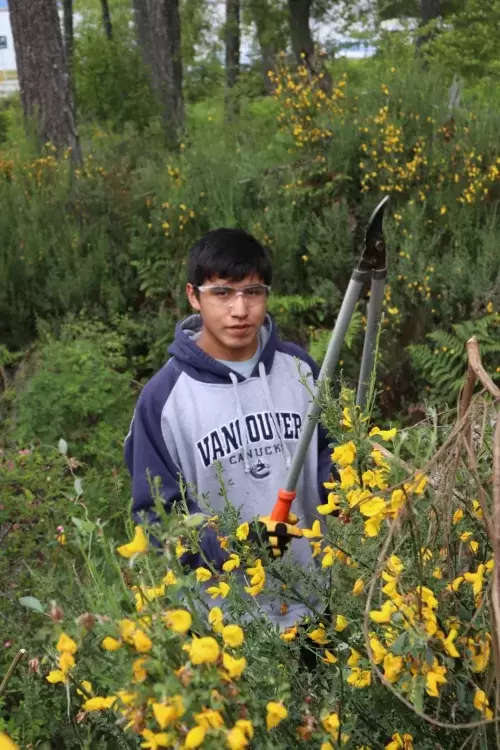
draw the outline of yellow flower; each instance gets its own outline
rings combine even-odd
[[[447,207],[443,205],[440,209],[440,215],[442,215],[446,214],[447,210]]]
[[[224,726],[224,720],[219,711],[212,709],[204,709],[199,713],[194,714],[194,720],[198,725],[203,727],[207,730],[211,728],[215,729],[220,728]]]
[[[356,668],[358,663],[361,658],[361,654],[356,650],[352,648],[350,650],[351,652],[349,657],[347,661],[347,666],[348,666],[352,668]]]
[[[322,561],[322,566],[323,568],[330,567],[333,565],[334,559],[334,552],[330,546],[328,546],[324,548],[323,552],[325,553],[323,558]]]
[[[295,639],[296,636],[298,631],[297,627],[293,626],[285,629],[283,633],[281,633],[280,638],[285,641],[289,642]]]
[[[167,586],[168,585],[174,585],[177,583],[177,579],[173,571],[169,570],[162,580],[162,583]]]
[[[245,522],[238,526],[236,530],[236,538],[241,541],[245,541],[247,538],[249,534],[249,522]]]
[[[341,632],[347,627],[348,623],[346,618],[342,615],[337,615],[336,618],[335,631],[340,632]]]
[[[253,739],[254,731],[253,726],[251,721],[247,719],[240,719],[236,721],[235,726],[239,728],[249,739]]]
[[[219,607],[215,607],[210,610],[208,617],[208,622],[212,625],[212,629],[216,632],[221,632],[223,628],[222,624],[223,620],[223,615],[222,611]]]
[[[479,652],[476,651],[476,644],[473,639],[468,639],[467,644],[468,649],[471,653],[472,671],[476,673],[480,673],[484,671],[489,663],[490,653],[490,647],[489,640],[481,641],[478,644]]]
[[[337,663],[338,659],[334,654],[327,649],[325,649],[324,654],[324,658],[321,660],[329,664],[333,664]]]
[[[225,644],[232,647],[240,647],[244,640],[244,634],[242,628],[237,625],[230,625],[225,626],[222,630],[222,636]]]
[[[195,638],[188,647],[183,647],[189,651],[189,656],[192,663],[196,665],[207,663],[215,663],[219,657],[220,651],[218,643],[213,637],[209,636],[207,637]]]
[[[347,682],[351,685],[356,688],[363,688],[369,686],[371,683],[371,670],[363,670],[359,668],[354,668],[351,673],[347,679]]]
[[[371,649],[373,654],[373,658],[376,664],[381,664],[388,652],[386,649],[375,636],[371,636],[369,641]]]
[[[267,703],[266,708],[266,726],[268,731],[271,729],[276,727],[282,720],[286,719],[288,715],[288,711],[282,703],[272,701]]]
[[[392,735],[392,741],[385,746],[387,750],[413,750],[413,736],[407,733],[403,735],[396,733]]]
[[[464,516],[464,511],[460,508],[455,511],[455,512],[453,516],[453,524],[456,524],[460,522]]]
[[[230,750],[242,750],[248,746],[248,740],[243,731],[238,727],[236,726],[227,732],[226,739],[227,744]]]
[[[316,643],[322,645],[328,643],[329,638],[327,638],[324,625],[321,622],[318,627],[308,634],[308,637]]]
[[[93,688],[91,683],[87,680],[81,680],[81,685],[87,693],[91,693],[93,692]],[[82,691],[77,688],[76,692],[80,695],[84,695],[83,691]]]
[[[493,713],[489,705],[489,701],[484,691],[479,689],[476,689],[474,697],[473,705],[479,712],[483,714],[486,719],[491,720],[493,717]]]
[[[164,729],[172,724],[185,713],[185,709],[182,697],[179,695],[169,698],[167,703],[153,703],[152,706],[153,713],[156,720],[161,729]]]
[[[129,543],[121,546],[117,548],[117,552],[124,557],[128,559],[133,557],[134,555],[147,552],[148,548],[148,540],[142,526],[136,526],[133,540]]]
[[[60,655],[59,660],[59,666],[62,672],[66,674],[69,670],[73,668],[75,664],[75,660],[73,655],[69,652],[64,652]]]
[[[390,573],[397,576],[404,570],[404,565],[400,559],[395,555],[391,555],[388,561],[386,566]]]
[[[387,653],[385,657],[383,662],[384,672],[384,677],[391,683],[396,682],[403,668],[403,658],[400,656],[395,656],[391,653]]]
[[[65,683],[66,681],[66,677],[65,673],[61,670],[51,670],[47,676],[46,675],[46,679],[50,684]]]
[[[223,651],[223,665],[226,670],[231,678],[236,679],[240,677],[244,670],[246,666],[247,662],[244,657],[239,658],[235,658],[229,654]]]
[[[314,520],[313,524],[311,529],[303,529],[303,536],[308,539],[315,538],[322,538],[322,534],[320,530],[320,524],[319,520]]]
[[[198,582],[205,582],[211,579],[212,577],[212,573],[207,568],[203,567],[199,567],[195,570],[195,574]]]
[[[266,575],[261,561],[259,558],[253,567],[247,569],[247,574],[251,575],[250,584],[252,585],[244,587],[244,590],[252,596],[257,596],[264,588],[266,580]]]
[[[134,661],[132,667],[132,671],[135,682],[143,682],[147,677],[147,672],[143,665],[147,659],[143,658],[140,658],[135,660]]]
[[[376,466],[386,471],[390,470],[390,466],[379,449],[374,448],[371,452],[372,459]]]
[[[336,446],[331,456],[333,462],[344,468],[352,464],[355,460],[357,451],[354,442],[351,441],[342,445]]]
[[[75,641],[65,633],[62,633],[59,638],[56,645],[56,650],[60,653],[67,652],[74,655],[77,651],[77,645]]]
[[[476,597],[481,593],[484,582],[485,565],[481,563],[475,573],[470,573],[468,572],[464,574],[464,579],[468,582],[473,584],[473,592]]]
[[[460,535],[459,539],[464,542],[468,541],[468,539],[472,536],[473,532],[468,531],[465,531]]]
[[[150,651],[153,645],[151,639],[141,630],[136,630],[132,637],[134,646],[139,653],[146,653]]]
[[[4,732],[0,731],[0,750],[21,750],[19,746]]]
[[[325,731],[335,740],[337,740],[340,726],[340,722],[339,717],[337,713],[332,713],[322,718],[322,725]]]
[[[378,426],[374,426],[369,433],[369,437],[372,437],[378,434],[382,440],[386,441],[393,440],[397,433],[396,427],[388,430],[381,430]]]
[[[172,736],[165,733],[155,733],[148,729],[144,729],[140,735],[147,741],[141,743],[141,747],[147,750],[156,750],[159,748],[168,747],[173,744],[173,740]]]
[[[166,612],[164,617],[166,625],[176,633],[186,633],[190,628],[192,624],[192,616],[189,611],[181,609],[177,609]]]
[[[176,558],[181,558],[187,550],[187,549],[183,544],[181,538],[177,539],[176,546],[175,550]]]
[[[218,586],[211,586],[206,589],[206,593],[213,599],[220,597],[225,599],[230,590],[230,586],[226,582],[221,581]]]
[[[120,635],[123,640],[128,643],[133,643],[133,635],[136,629],[136,625],[132,620],[125,619],[118,622],[118,626]]]
[[[205,737],[206,733],[206,729],[203,727],[198,725],[190,729],[186,736],[183,748],[186,748],[188,750],[192,750],[199,747],[203,744]]]
[[[352,417],[351,411],[349,407],[344,407],[343,410],[343,414],[342,425],[348,428],[348,429],[352,429],[353,426]]]
[[[357,473],[355,469],[351,466],[347,466],[346,468],[339,470],[341,481],[340,485],[342,489],[348,489],[354,486],[359,483],[359,478]]]
[[[446,651],[451,657],[455,658],[459,658],[460,655],[453,642],[458,634],[456,629],[452,629],[447,637],[443,641],[443,645]]]
[[[339,510],[339,506],[336,502],[339,500],[339,496],[332,492],[329,492],[327,499],[327,503],[317,506],[317,511],[322,515],[326,515],[332,513],[337,510]],[[319,520],[317,523],[319,524]],[[314,530],[314,524],[313,527]]]
[[[111,696],[107,697],[94,697],[86,700],[82,705],[82,709],[89,712],[94,711],[106,710],[112,707],[112,706],[116,700],[116,696]]]
[[[227,572],[230,572],[240,566],[240,558],[236,553],[231,553],[228,560],[222,565],[222,569]]]
[[[383,498],[379,497],[375,497],[373,498],[362,502],[359,508],[361,513],[366,517],[371,518],[380,514],[385,508],[385,502]]]
[[[370,611],[369,615],[371,620],[378,623],[387,623],[391,622],[392,616],[397,610],[397,608],[391,600],[387,600],[383,605],[380,610],[374,610]]]
[[[380,530],[380,527],[384,519],[384,513],[380,513],[370,518],[366,521],[364,526],[365,532],[367,536],[372,538],[377,536]]]
[[[445,676],[447,670],[446,667],[439,665],[437,659],[434,659],[433,665],[426,674],[426,692],[432,697],[439,697],[439,690],[438,685],[444,684],[448,681]]]
[[[362,578],[358,578],[355,582],[352,591],[353,594],[357,596],[363,593],[364,589],[364,583]]]
[[[107,636],[102,640],[101,646],[104,650],[109,651],[116,651],[122,647],[122,642],[112,637]]]

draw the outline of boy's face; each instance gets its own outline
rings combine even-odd
[[[212,290],[196,292],[192,284],[187,284],[186,291],[191,306],[202,315],[203,327],[202,333],[196,343],[213,358],[234,361],[242,361],[251,357],[255,353],[258,333],[264,321],[267,308],[267,297],[247,300],[240,294],[235,296],[230,294],[227,300],[223,294],[215,296]],[[202,286],[211,286],[230,287],[234,289],[242,289],[256,285],[262,285],[263,281],[259,276],[251,275],[238,282],[216,277],[206,280]]]

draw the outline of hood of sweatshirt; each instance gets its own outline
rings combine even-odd
[[[231,383],[234,375],[238,381],[246,380],[243,376],[235,372],[203,351],[197,344],[195,337],[202,329],[202,320],[200,314],[194,314],[177,323],[173,342],[168,349],[169,354],[175,357],[187,374],[199,381],[210,383]],[[262,347],[262,352],[251,376],[257,376],[263,365],[266,374],[270,374],[276,351],[280,341],[276,326],[270,315],[266,316],[260,332]]]

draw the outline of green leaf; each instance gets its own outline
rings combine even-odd
[[[44,613],[43,607],[39,600],[35,597],[31,596],[23,597],[19,598],[19,603],[26,608],[31,609],[40,613]]]
[[[207,516],[201,513],[197,513],[192,515],[184,517],[183,521],[183,525],[188,528],[196,527],[200,525],[207,520]]]
[[[71,519],[74,525],[82,532],[86,534],[92,534],[96,527],[96,524],[90,521],[85,520],[76,518],[77,517],[72,517]]]

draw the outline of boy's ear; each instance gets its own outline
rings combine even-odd
[[[197,312],[201,310],[199,298],[195,291],[194,286],[190,283],[186,283],[186,293],[188,300],[190,304]]]

